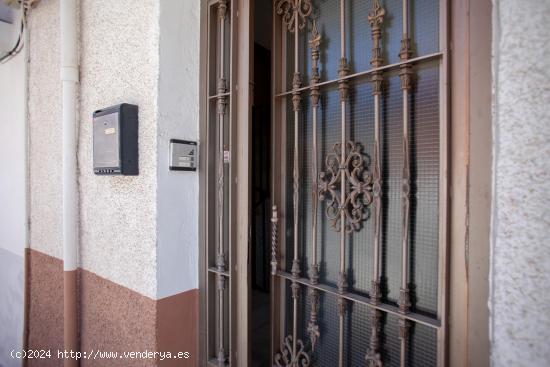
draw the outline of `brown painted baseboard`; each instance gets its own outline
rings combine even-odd
[[[80,352],[87,354],[88,359],[80,359],[80,366],[196,366],[198,359],[198,303],[199,293],[197,289],[192,290],[159,300],[154,300],[88,271],[79,269],[78,274],[79,326]],[[29,360],[28,366],[63,366],[63,359],[58,359],[57,351],[63,351],[63,265],[61,260],[31,249],[29,259],[29,285],[30,295],[28,347],[33,350],[38,349],[51,350],[51,359],[39,359]],[[172,356],[186,352],[190,353],[188,359],[155,357],[149,359],[120,357],[123,352],[170,352]],[[118,352],[118,357],[113,359],[100,358],[100,352]]]
[[[189,352],[190,356],[189,360],[166,359],[159,363],[160,366],[198,366],[198,323],[199,315],[198,311],[199,295],[198,288],[172,296],[157,301],[157,346],[159,351],[164,352],[177,353],[183,351]]]
[[[63,338],[64,334],[63,325],[63,264],[61,260],[30,249],[29,254],[29,277],[27,286],[29,287],[29,316],[28,325],[29,329],[28,340],[28,350],[49,350],[52,354],[63,349]],[[28,359],[28,367],[40,366],[50,367],[63,365],[62,360],[58,360],[56,355],[51,358],[39,359]]]

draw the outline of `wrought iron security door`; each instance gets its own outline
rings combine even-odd
[[[234,361],[233,351],[235,343],[233,330],[235,309],[233,300],[236,287],[234,272],[235,256],[233,242],[234,232],[230,222],[233,205],[233,194],[230,177],[234,174],[231,158],[231,153],[234,140],[235,98],[234,54],[236,14],[230,0],[208,0],[206,8],[206,44],[207,48],[206,83],[207,95],[206,118],[206,154],[206,188],[205,192],[206,208],[206,247],[204,251],[205,271],[204,283],[206,308],[204,316],[206,340],[204,352],[207,365],[214,366],[228,366]]]
[[[275,52],[274,139],[274,203],[272,217],[272,346],[274,366],[444,366],[446,222],[446,61],[445,0],[276,0]]]

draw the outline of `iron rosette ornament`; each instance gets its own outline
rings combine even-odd
[[[341,143],[334,144],[333,151],[326,156],[325,161],[326,171],[319,173],[319,200],[326,202],[326,214],[331,223],[331,227],[337,232],[341,231],[343,225],[347,234],[361,229],[362,222],[368,218],[366,207],[373,202],[373,177],[371,173],[367,168],[366,159],[363,153],[361,144],[348,141],[346,144],[345,159],[341,163]],[[341,184],[342,176],[341,172],[343,169],[347,183],[346,192],[344,196],[344,201],[342,204]],[[341,223],[342,215],[343,211],[345,215],[345,223]]]

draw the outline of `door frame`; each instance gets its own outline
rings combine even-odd
[[[229,189],[229,248],[230,268],[226,270],[230,275],[230,291],[229,322],[230,326],[229,345],[229,363],[233,366],[247,366],[249,353],[248,330],[249,298],[248,294],[249,278],[250,172],[250,130],[252,96],[250,80],[253,74],[252,32],[253,0],[233,0],[229,2],[231,18],[232,43],[229,91],[231,95],[229,104],[231,124],[229,130],[229,137],[231,149],[230,156],[231,163],[229,176],[225,179]],[[209,98],[209,60],[210,52],[209,35],[211,31],[209,21],[210,6],[217,4],[218,0],[201,0],[200,51],[200,74],[199,91],[200,95],[199,114],[199,149],[201,158],[199,162],[199,323],[199,362],[202,367],[208,365],[208,296],[209,292],[207,279],[208,265],[207,248],[212,235],[208,223],[215,220],[214,214],[209,208],[215,196],[213,189],[216,184],[216,176],[209,173],[208,167],[215,164],[214,148],[209,143]]]
[[[491,53],[491,5],[489,0],[477,2],[470,0],[443,0],[446,10],[443,14],[450,46],[445,68],[449,75],[442,96],[443,114],[447,116],[447,157],[442,156],[448,163],[446,194],[449,203],[445,220],[448,230],[446,245],[448,256],[443,265],[447,267],[447,295],[443,307],[446,311],[444,353],[439,360],[440,365],[457,366],[485,366],[489,360],[490,343],[488,338],[489,316],[487,307],[489,263],[489,231],[491,176],[490,162],[492,142],[491,131]],[[231,217],[234,265],[231,271],[236,286],[232,288],[232,297],[237,303],[231,307],[231,319],[240,321],[233,324],[231,339],[236,347],[232,352],[231,366],[247,366],[249,356],[249,338],[248,333],[249,295],[250,153],[253,58],[253,0],[232,0],[238,15],[233,28],[236,32],[232,76],[237,81],[232,112],[235,124],[232,134],[235,144],[232,152],[235,168],[230,178],[231,189],[236,205],[232,206]],[[201,158],[199,165],[199,282],[200,294],[199,335],[199,365],[206,365],[207,336],[206,313],[206,245],[208,240],[207,221],[212,218],[208,210],[208,165],[213,162],[205,143],[200,145]],[[201,0],[200,111],[200,141],[207,142],[208,90],[207,64],[208,56],[208,32],[207,7],[218,0]],[[276,62],[275,47],[286,35],[279,22],[273,22],[273,39],[272,94],[285,89],[279,76],[286,64]],[[285,170],[276,161],[282,152],[278,143],[285,139],[284,130],[273,128],[272,133],[272,178],[281,177]],[[281,106],[272,108],[272,121],[283,119]],[[271,193],[274,204],[284,202],[281,191],[276,190]],[[470,220],[486,220],[486,227],[470,226]],[[283,208],[279,208],[279,228],[285,228]],[[273,322],[274,335],[280,335],[281,325]],[[278,347],[278,337],[272,341],[272,356]],[[280,248],[285,248],[281,241],[285,236],[280,236]],[[475,82],[476,88],[469,88]]]

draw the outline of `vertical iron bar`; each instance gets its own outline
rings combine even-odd
[[[346,178],[346,151],[347,147],[346,140],[346,105],[349,93],[348,79],[340,79],[338,83],[340,96],[341,112],[340,173],[341,188],[340,194],[340,274],[338,284],[338,289],[341,294],[346,293],[348,285],[345,264],[345,237],[347,232],[346,227],[346,215],[345,211],[347,187]],[[338,72],[339,78],[343,78],[348,75],[349,71],[348,62],[346,56],[345,12],[345,0],[340,0],[340,30],[341,58]],[[338,299],[339,307],[339,367],[343,367],[344,363],[344,322],[346,310],[346,300],[341,297]]]
[[[377,71],[372,74],[373,91],[374,101],[374,158],[373,181],[374,226],[373,277],[371,285],[371,299],[374,304],[379,304],[381,299],[380,286],[380,272],[379,268],[380,256],[381,216],[382,205],[381,198],[382,188],[381,171],[380,132],[380,101],[382,89],[383,76],[381,71]],[[382,34],[381,29],[385,13],[384,9],[380,4],[380,0],[374,0],[368,18],[371,28],[371,34],[373,43],[372,54],[370,63],[372,67],[377,68],[383,65],[382,53],[380,43]],[[365,358],[369,367],[381,367],[382,363],[379,348],[380,311],[374,308],[370,309],[371,329],[371,335],[368,352]]]
[[[341,185],[340,196],[340,269],[340,277],[338,286],[341,293],[345,293],[347,289],[347,278],[345,270],[345,246],[346,224],[346,214],[344,208],[346,198],[347,188],[345,167],[347,143],[346,142],[346,104],[348,97],[349,87],[347,79],[340,79],[338,83],[339,85],[341,112],[341,117],[340,168],[340,181]],[[349,72],[348,62],[346,57],[345,36],[345,0],[340,0],[340,21],[341,43],[341,58],[338,73],[340,78],[344,78]]]
[[[301,76],[299,72],[298,55],[298,48],[299,44],[298,33],[298,15],[295,14],[294,23],[295,21],[295,27],[294,38],[295,46],[293,84],[293,92],[292,97],[294,117],[294,159],[293,168],[293,209],[294,216],[293,220],[294,224],[294,252],[292,268],[292,273],[294,277],[298,277],[300,274],[300,267],[298,254],[299,228],[299,222],[298,218],[299,214],[299,168],[298,155],[299,145],[298,138],[299,128],[298,130],[300,105],[301,99],[299,89],[301,85]],[[297,9],[293,11],[297,14]]]
[[[299,278],[301,272],[298,253],[299,249],[299,193],[299,169],[298,154],[299,144],[298,140],[299,128],[298,130],[300,103],[301,99],[299,89],[301,85],[301,77],[299,71],[299,61],[298,57],[299,45],[299,39],[298,35],[299,29],[299,22],[298,7],[295,5],[294,12],[294,64],[293,87],[294,90],[292,99],[293,103],[294,119],[294,148],[293,187],[294,191],[293,195],[294,217],[294,254],[291,272],[292,271],[293,278]],[[297,351],[297,321],[299,284],[294,280],[291,285],[293,304],[293,327],[292,348],[294,357]]]
[[[227,101],[224,95],[227,89],[224,73],[224,49],[225,45],[224,24],[227,7],[226,0],[220,0],[218,7],[218,14],[220,26],[220,71],[219,69],[220,76],[218,80],[217,90],[218,96],[218,110],[219,126],[218,147],[219,151],[218,162],[218,218],[219,222],[218,255],[216,265],[219,271],[225,271],[225,258],[223,246],[224,240],[224,233],[223,229],[224,217],[224,212],[223,208],[224,200],[224,118]]]
[[[408,285],[409,275],[409,231],[410,203],[410,163],[409,140],[409,93],[411,86],[411,65],[407,63],[400,66],[400,73],[403,103],[403,165],[402,188],[402,214],[403,218],[402,229],[402,286],[400,291],[399,306],[402,313],[408,313],[410,306],[410,298]],[[411,57],[410,41],[408,31],[408,23],[406,14],[408,14],[408,0],[403,0],[403,11],[404,15],[403,24],[403,37],[401,43],[400,57],[402,61],[406,61]]]
[[[300,286],[298,282],[301,273],[299,255],[299,164],[298,160],[299,148],[299,115],[301,99],[301,76],[299,70],[299,30],[305,27],[307,17],[311,14],[312,7],[311,0],[278,0],[275,5],[277,13],[282,16],[283,23],[287,26],[289,32],[294,34],[294,69],[292,87],[292,98],[294,117],[294,150],[293,179],[294,247],[294,253],[291,271],[292,276],[291,281],[291,285],[293,305],[292,335],[287,336],[281,347],[281,352],[277,353],[275,357],[276,366],[280,366],[282,362],[287,366],[309,365],[309,356],[304,350],[303,342],[298,339],[298,299]]]
[[[226,111],[227,100],[223,94],[227,91],[225,76],[225,66],[224,62],[225,54],[225,30],[224,28],[227,11],[227,0],[220,0],[218,6],[218,16],[220,31],[220,63],[219,78],[217,87],[218,99],[219,137],[218,178],[218,218],[219,222],[218,252],[216,262],[216,266],[219,271],[225,271],[226,265],[224,250],[224,128],[224,119]],[[224,346],[224,300],[225,280],[223,274],[217,273],[217,279],[219,323],[218,328],[218,347],[217,360],[219,366],[224,366],[226,361]]]
[[[410,301],[409,286],[409,247],[410,191],[410,162],[409,139],[409,92],[411,88],[411,66],[408,62],[400,66],[400,73],[403,103],[403,166],[402,189],[402,251],[402,285],[400,290],[399,305],[400,312],[404,314],[408,313],[411,305]],[[401,43],[401,47],[399,56],[402,61],[406,61],[410,59],[411,53],[408,16],[409,16],[409,5],[408,0],[403,0],[403,33]],[[399,322],[400,329],[401,349],[401,367],[405,367],[406,362],[408,331],[409,325],[406,319],[402,318]]]
[[[312,38],[309,43],[311,49],[312,67],[312,74],[310,82],[311,86],[310,92],[312,103],[312,164],[312,252],[312,263],[310,273],[310,279],[313,284],[317,284],[319,277],[319,266],[317,262],[317,213],[318,191],[318,168],[317,163],[318,159],[317,142],[317,113],[320,95],[318,84],[320,80],[318,64],[319,56],[319,48],[321,37],[317,29],[315,18],[312,24]]]
[[[409,233],[410,199],[410,163],[409,140],[409,93],[411,86],[411,65],[407,63],[400,66],[400,73],[403,103],[403,161],[402,194],[402,213],[403,217],[402,234],[403,245],[402,246],[402,285],[399,302],[400,310],[404,313],[408,312],[410,305],[410,299],[408,286],[409,272]],[[403,37],[401,43],[400,57],[402,61],[406,61],[411,57],[410,41],[408,31],[408,23],[406,14],[408,14],[408,0],[403,0],[404,17],[403,22]]]
[[[380,101],[382,89],[383,76],[381,71],[377,71],[372,74],[373,89],[372,93],[374,97],[374,126],[375,130],[374,137],[374,159],[373,182],[373,202],[375,210],[374,223],[374,256],[373,278],[371,292],[371,298],[376,305],[380,302],[380,279],[379,262],[381,227],[381,211],[382,207],[381,198],[381,188],[382,184],[381,175],[380,129]],[[382,33],[381,26],[386,11],[381,6],[379,0],[374,0],[372,9],[368,17],[371,27],[373,44],[372,55],[370,63],[375,68],[380,68],[383,64],[380,42]]]
[[[319,86],[316,85],[320,80],[319,70],[318,65],[321,36],[318,32],[315,19],[313,19],[312,26],[312,37],[309,42],[311,51],[312,65],[312,75],[310,80],[311,88],[310,92],[312,104],[312,181],[312,261],[309,273],[310,280],[312,284],[318,284],[319,278],[319,266],[317,262],[317,219],[318,187],[318,173],[317,162],[318,158],[317,145],[317,113],[319,101]],[[312,352],[315,348],[316,342],[320,336],[320,332],[317,319],[319,298],[318,291],[314,288],[309,288],[311,309],[310,318],[307,331],[310,337],[312,348]]]

